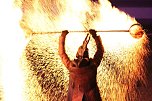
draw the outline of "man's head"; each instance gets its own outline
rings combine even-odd
[[[76,56],[76,58],[80,59],[85,58],[89,58],[89,55],[88,48],[84,49],[83,46],[80,46],[78,49]]]
[[[76,59],[80,68],[85,66],[88,65],[89,61],[89,57],[88,48],[87,48],[84,50],[82,46],[80,46],[77,52],[76,57],[78,59]]]
[[[87,45],[89,42],[90,38],[89,34],[87,34],[83,42],[83,43],[78,49],[76,56],[76,58],[80,59],[85,58],[89,58],[88,50]]]

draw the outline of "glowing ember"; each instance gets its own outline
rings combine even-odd
[[[144,31],[141,26],[138,26],[141,24],[135,24],[131,26],[129,30],[130,30],[130,35],[131,33],[132,37],[137,38],[138,38],[138,39],[142,37],[145,32]]]
[[[4,90],[4,99],[7,101],[43,101],[58,100],[62,101],[66,97],[67,93],[68,77],[68,72],[62,63],[58,54],[58,38],[61,33],[43,34],[45,32],[53,31],[72,30],[87,30],[91,29],[100,30],[129,30],[131,25],[137,23],[136,20],[125,13],[112,6],[108,0],[101,0],[95,3],[88,0],[38,0],[27,0],[22,2],[18,0],[15,2],[20,4],[23,14],[20,24],[22,28],[25,32],[27,37],[31,36],[31,39],[26,48],[21,58],[22,66],[22,72],[20,69],[18,63],[20,56],[20,54],[24,46],[24,38],[22,37],[23,33],[19,30],[18,21],[20,12],[14,10],[11,5],[9,5],[10,9],[7,9],[9,13],[3,16],[4,21],[1,19],[4,24],[6,20],[11,23],[7,26],[3,24],[5,28],[2,32],[8,34],[4,34],[5,40],[2,38],[1,44],[2,50],[2,61],[3,59],[2,68],[2,83]],[[108,32],[110,33],[102,32],[98,32],[102,39],[105,50],[104,56],[98,71],[97,79],[103,101],[133,101],[139,98],[136,89],[137,82],[145,82],[145,59],[148,53],[148,41],[147,37],[145,33],[140,34],[137,38],[132,37],[129,32]],[[78,48],[81,44],[84,38],[87,33],[71,33],[67,36],[66,45],[66,49],[70,59],[74,59],[76,52]],[[89,44],[89,48],[91,57],[93,56],[96,49],[94,47],[93,40],[91,39]],[[3,45],[4,41],[6,43],[4,47]],[[22,92],[25,95],[22,98]],[[24,78],[21,77],[24,73]],[[24,89],[22,88],[25,82]],[[10,16],[14,18],[9,19]],[[36,34],[41,32],[42,34]],[[16,37],[19,37],[17,41]]]

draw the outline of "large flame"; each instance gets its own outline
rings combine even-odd
[[[34,34],[31,41],[28,45],[25,51],[25,62],[27,70],[27,99],[32,101],[34,99],[41,101],[42,100],[61,100],[65,98],[67,93],[68,77],[68,73],[66,69],[63,65],[58,55],[58,38],[60,34],[55,33],[44,35],[42,34],[49,31],[76,30],[87,30],[91,29],[100,30],[129,30],[131,25],[138,22],[132,17],[114,7],[112,7],[110,2],[106,0],[101,0],[98,2],[92,2],[88,0],[65,0],[47,1],[43,2],[43,0],[35,1],[23,2],[22,8],[24,12],[22,19],[21,25],[24,30],[28,35]],[[145,69],[144,60],[148,52],[147,46],[148,42],[147,38],[145,34],[140,39],[136,39],[131,36],[129,32],[101,33],[99,31],[98,35],[100,35],[102,39],[105,50],[104,57],[100,66],[98,70],[98,74],[97,79],[103,101],[116,101],[135,100],[139,97],[136,91],[136,82],[140,81],[144,82],[144,78],[145,74],[144,69]],[[68,55],[71,59],[75,58],[75,55],[78,48],[83,40],[86,33],[69,33],[66,40],[66,47]],[[95,50],[93,40],[91,40],[89,44],[90,54],[92,56]],[[41,34],[43,35],[38,35],[37,33]]]
[[[61,33],[46,33],[48,32],[57,31],[61,32],[63,30],[76,31],[93,29],[98,30],[129,30],[131,25],[138,22],[132,17],[123,12],[116,8],[111,6],[111,3],[107,0],[99,0],[99,2],[92,2],[88,0],[26,0],[24,1],[20,0],[16,0],[16,4],[20,4],[19,5],[22,11],[22,18],[20,24],[25,34],[23,37],[23,33],[19,26],[19,22],[21,15],[21,11],[12,7],[13,1],[7,1],[0,3],[0,9],[7,9],[2,12],[1,20],[3,27],[0,31],[4,33],[1,38],[0,43],[1,47],[0,52],[2,62],[0,64],[1,68],[0,68],[2,75],[3,99],[7,101],[57,101],[57,100],[61,101],[65,98],[67,94],[68,80],[68,72],[62,63],[58,54],[58,38]],[[97,78],[98,84],[103,101],[128,101],[137,99],[138,95],[136,91],[136,84],[138,81],[145,82],[145,70],[144,60],[147,55],[148,51],[147,44],[148,46],[148,41],[147,37],[145,33],[140,39],[136,39],[131,36],[129,32],[98,32],[97,34],[101,36],[105,51],[101,64],[98,69],[98,73]],[[70,59],[74,59],[77,49],[81,45],[86,33],[69,33],[66,40],[66,49]],[[91,39],[89,44],[90,56],[92,57],[96,49],[93,39]],[[21,54],[26,42],[24,37],[31,38],[31,39],[21,57],[20,57]],[[18,65],[21,58],[22,64],[22,68]],[[4,23],[8,22],[8,24]]]
[[[0,70],[1,77],[0,86],[0,94],[2,94],[0,99],[6,101],[21,101],[23,100],[22,96],[24,80],[22,71],[19,64],[19,60],[26,42],[24,37],[25,37],[22,30],[19,25],[19,21],[21,18],[22,13],[21,10],[16,8],[12,0],[6,0],[0,2],[0,24],[1,27],[0,32],[1,33],[0,36]]]

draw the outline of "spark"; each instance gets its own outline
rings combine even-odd
[[[131,25],[138,22],[134,18],[116,8],[111,6],[111,3],[107,0],[99,0],[100,3],[93,3],[87,0],[81,1],[83,0],[67,0],[45,1],[43,4],[42,0],[38,1],[34,0],[33,1],[23,2],[21,7],[23,12],[21,23],[22,28],[28,36],[32,36],[30,41],[26,47],[22,56],[22,66],[24,70],[25,78],[25,84],[26,88],[25,93],[26,98],[24,99],[28,101],[57,100],[62,100],[66,97],[67,93],[68,85],[68,77],[69,73],[62,63],[58,54],[58,40],[60,33],[45,34],[43,32],[67,30],[87,30],[91,28],[97,30],[118,30],[116,29],[128,30]],[[145,82],[145,64],[144,66],[145,59],[148,54],[148,41],[147,37],[145,33],[142,37],[138,39],[134,38],[128,33],[118,33],[97,33],[101,36],[103,44],[105,48],[105,52],[101,64],[98,69],[98,73],[97,78],[98,84],[103,101],[128,101],[138,99],[138,95],[136,91],[136,84],[138,81]],[[69,33],[66,40],[66,49],[68,56],[69,54],[70,59],[74,59],[77,50],[86,33]],[[92,38],[89,44],[90,56],[93,56],[96,49]],[[40,31],[42,34],[35,34]],[[48,5],[52,3],[52,6]]]

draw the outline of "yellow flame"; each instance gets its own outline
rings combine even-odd
[[[22,95],[24,80],[21,68],[20,69],[19,61],[21,54],[26,42],[24,36],[24,35],[19,25],[19,21],[21,18],[21,13],[20,9],[15,8],[15,5],[14,5],[12,0],[6,0],[0,2],[0,10],[3,12],[0,12],[0,22],[1,27],[0,31],[1,35],[0,40],[0,58],[2,62],[0,64],[1,71],[1,75],[2,81],[1,79],[2,86],[3,100],[6,101],[21,101],[23,100]]]
[[[99,0],[99,4],[97,3],[92,3],[88,0],[58,0],[54,1],[50,0],[43,2],[45,0],[32,0],[34,1],[23,2],[23,6],[22,8],[23,12],[22,21],[22,27],[25,32],[28,30],[35,32],[46,32],[50,31],[75,30],[87,30],[91,29],[100,30],[129,30],[131,25],[138,22],[134,18],[130,16],[116,8],[111,6],[111,3],[107,0]],[[101,36],[105,50],[104,58],[98,71],[98,84],[100,88],[101,92],[101,96],[103,97],[103,101],[109,100],[110,101],[126,101],[125,97],[129,94],[127,91],[131,89],[139,78],[144,75],[143,70],[143,63],[138,61],[143,61],[143,57],[147,54],[147,49],[143,50],[144,44],[148,44],[145,34],[141,39],[136,39],[131,36],[129,32],[119,32],[111,33],[113,32],[105,33],[100,32],[96,33]],[[63,76],[56,76],[53,70],[63,69],[64,81],[67,82],[68,78],[68,73],[62,68],[65,68],[61,62],[58,55],[57,51],[58,47],[58,39],[59,35],[54,34],[46,36],[37,35],[33,35],[32,38],[33,38],[26,49],[26,56],[25,56],[28,61],[28,66],[26,67],[27,71],[25,72],[28,76],[26,83],[27,83],[27,90],[28,94],[27,99],[31,100],[36,99],[39,101],[54,98],[54,99],[58,97],[57,93],[60,93],[57,91],[50,92],[54,88],[47,88],[48,86],[45,87],[45,83],[47,85],[46,81],[50,83],[52,79],[52,74],[57,81]],[[74,58],[77,50],[83,40],[86,33],[69,33],[66,40],[66,47],[71,58]],[[61,89],[61,93],[66,94],[67,87],[66,83],[63,83],[65,87],[63,93]],[[50,64],[44,63],[42,62],[48,62],[48,60]],[[50,70],[52,65],[53,69],[52,71]],[[90,48],[95,45],[91,44]],[[45,64],[50,65],[45,67]],[[50,53],[53,54],[50,57]],[[46,95],[43,93],[47,92]],[[94,51],[91,52],[94,54]],[[55,61],[55,65],[53,64]]]

